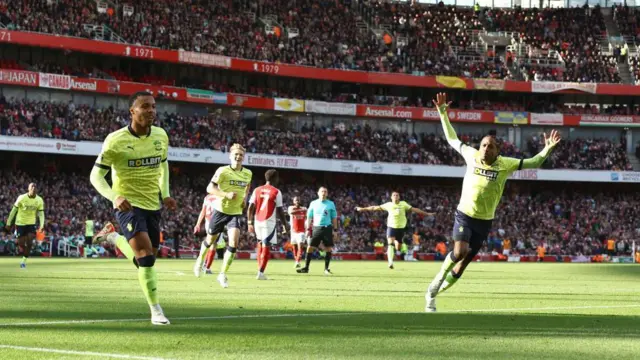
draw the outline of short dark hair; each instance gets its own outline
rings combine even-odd
[[[265,171],[265,180],[268,182],[273,182],[273,181],[278,179],[279,176],[277,170],[273,169],[272,169]]]
[[[154,95],[147,91],[140,91],[133,94],[129,97],[129,108],[133,107],[133,105],[138,98],[140,97],[147,96],[153,96]]]

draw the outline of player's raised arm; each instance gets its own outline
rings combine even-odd
[[[447,101],[446,93],[438,93],[436,98],[433,102],[437,109],[441,120],[441,124],[447,141],[456,151],[461,152],[461,147],[462,143],[457,137],[457,135],[449,120],[447,111],[449,106],[452,103]]]
[[[545,141],[545,146],[542,151],[541,151],[532,158],[523,159],[521,169],[528,169],[539,168],[544,162],[553,150],[561,140],[561,138],[557,130],[552,130],[548,137],[543,132],[543,136]]]
[[[356,207],[356,211],[358,212],[377,211],[381,211],[385,210],[379,205],[375,205],[377,206],[361,207]]]

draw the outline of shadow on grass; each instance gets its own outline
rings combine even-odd
[[[168,309],[167,314],[172,321],[172,326],[160,328],[149,326],[147,309],[138,303],[132,304],[123,303],[101,312],[73,311],[42,311],[0,310],[0,318],[31,319],[23,322],[35,322],[102,319],[106,320],[141,319],[133,322],[117,321],[112,322],[30,325],[11,326],[9,322],[0,321],[0,332],[9,331],[13,332],[57,330],[91,332],[143,332],[185,334],[219,332],[230,334],[243,334],[258,336],[272,331],[283,335],[298,336],[303,335],[320,337],[339,333],[345,336],[385,334],[390,337],[411,334],[415,335],[490,336],[581,337],[595,338],[608,336],[640,339],[640,329],[637,325],[640,318],[636,316],[567,314],[543,314],[431,313],[384,313],[366,312],[362,313],[327,311],[295,311],[263,309],[257,310],[209,308],[205,312],[202,308],[184,307],[177,309]]]

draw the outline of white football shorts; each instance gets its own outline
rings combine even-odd
[[[302,244],[306,243],[306,234],[303,232],[298,233],[296,232],[292,232],[291,235],[291,244],[293,245]]]
[[[263,241],[268,241],[273,245],[277,244],[276,223],[272,222],[263,221],[265,222],[256,221],[254,226],[257,240],[262,242]]]

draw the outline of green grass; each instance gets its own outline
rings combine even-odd
[[[270,281],[255,281],[256,262],[252,261],[235,261],[229,274],[229,289],[222,289],[213,276],[194,277],[191,271],[193,261],[160,260],[158,265],[161,302],[172,324],[165,327],[150,326],[148,308],[139,287],[135,268],[125,260],[30,259],[27,270],[19,270],[17,258],[0,258],[0,359],[104,359],[109,357],[50,353],[2,348],[6,345],[172,359],[389,359],[636,359],[640,357],[640,268],[636,265],[473,263],[457,285],[438,298],[438,314],[424,314],[424,291],[441,263],[396,263],[396,270],[387,270],[385,262],[333,262],[333,277],[323,277],[321,261],[314,261],[309,275],[296,274],[291,261],[270,261],[268,271]],[[133,319],[128,321],[40,324],[45,321]],[[212,269],[217,273],[220,263],[217,259]],[[289,316],[260,316],[285,314]]]

